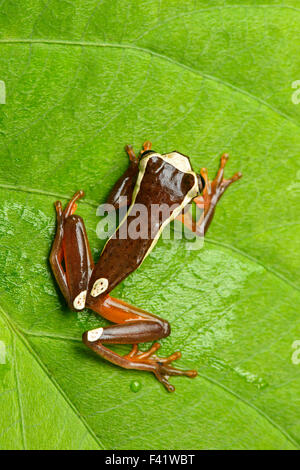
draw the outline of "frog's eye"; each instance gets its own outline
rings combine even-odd
[[[199,189],[199,193],[202,193],[205,187],[205,181],[203,177],[201,176],[203,175],[197,174],[198,184]]]

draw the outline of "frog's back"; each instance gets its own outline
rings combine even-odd
[[[89,305],[101,296],[106,295],[140,265],[153,248],[165,226],[178,215],[186,204],[198,194],[198,184],[196,174],[192,171],[189,158],[177,152],[161,155],[155,152],[150,151],[145,153],[140,161],[139,172],[134,190],[131,204],[126,215],[115,232],[110,238],[103,249],[101,256],[93,272],[89,285],[90,294]]]

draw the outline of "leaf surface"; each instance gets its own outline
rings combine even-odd
[[[6,105],[0,105],[0,414],[0,448],[117,449],[296,449],[300,442],[299,407],[299,365],[292,363],[293,343],[300,338],[300,264],[299,209],[300,199],[299,128],[300,106],[292,103],[292,83],[299,78],[299,2],[277,2],[185,1],[53,1],[26,0],[21,4],[4,0],[0,7],[0,78],[6,85]],[[122,148],[128,142],[138,150],[145,139],[160,153],[176,149],[189,156],[196,171],[206,165],[211,176],[216,170],[221,152],[228,151],[231,156],[226,175],[242,170],[244,177],[229,190],[218,208],[203,249],[188,251],[184,241],[161,240],[140,268],[116,288],[115,295],[171,321],[172,336],[162,341],[162,356],[180,348],[183,356],[179,366],[199,369],[198,379],[174,378],[175,394],[167,394],[151,374],[123,370],[101,360],[81,344],[81,332],[107,323],[87,310],[77,314],[68,310],[49,270],[48,257],[55,230],[54,201],[59,198],[64,202],[80,187],[87,193],[77,209],[85,220],[94,256],[98,256],[104,243],[96,238],[96,209],[129,163]],[[142,383],[139,392],[133,393],[130,386],[135,379]]]

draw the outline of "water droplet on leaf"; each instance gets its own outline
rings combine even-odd
[[[135,393],[139,391],[141,388],[141,383],[138,381],[132,381],[130,385],[131,391]]]

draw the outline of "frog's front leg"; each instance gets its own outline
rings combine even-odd
[[[74,215],[77,206],[76,201],[85,195],[83,191],[78,191],[69,202],[63,212],[61,202],[57,201],[55,204],[57,216],[57,229],[56,234],[50,255],[50,263],[57,282],[69,306],[73,310],[82,310],[85,306],[88,284],[94,265],[90,250],[84,223],[81,217]]]
[[[234,182],[238,180],[242,177],[242,173],[240,172],[235,173],[231,178],[227,179],[224,178],[224,170],[229,157],[225,152],[221,157],[220,165],[215,178],[211,182],[208,177],[208,173],[206,168],[202,168],[200,174],[205,184],[201,195],[193,199],[193,200],[201,211],[201,216],[197,222],[193,220],[193,219],[189,211],[177,217],[177,219],[184,223],[187,227],[198,235],[203,236],[208,229],[213,218],[217,204],[220,199],[228,187]]]
[[[106,203],[113,205],[116,210],[126,205],[128,206],[131,204],[132,196],[137,177],[139,170],[139,160],[146,151],[150,150],[152,146],[151,142],[147,141],[143,143],[143,147],[139,155],[136,156],[133,149],[131,145],[126,145],[125,150],[129,157],[130,162],[129,166],[122,176],[118,180],[113,187],[107,199]]]
[[[203,191],[203,195],[198,197],[193,200],[197,205],[204,206],[204,233],[206,232],[213,218],[217,203],[220,199],[228,187],[233,183],[238,180],[242,177],[242,173],[240,172],[235,173],[231,178],[227,179],[224,178],[224,169],[229,157],[226,153],[221,156],[220,166],[216,176],[212,182],[209,180],[207,170],[208,169],[204,168],[200,172],[205,182],[205,186]]]
[[[113,298],[108,295],[105,299],[93,304],[91,308],[105,318],[117,324],[104,328],[88,331],[83,334],[83,342],[92,350],[105,359],[117,365],[127,369],[131,369],[142,370],[154,373],[157,379],[165,386],[168,391],[173,392],[176,388],[168,382],[168,377],[172,375],[194,377],[198,374],[193,370],[189,370],[185,371],[177,369],[170,365],[173,361],[181,357],[181,352],[176,352],[165,358],[160,358],[155,355],[160,346],[159,342],[154,344],[147,352],[140,352],[138,348],[138,343],[153,341],[167,337],[170,333],[170,327],[168,322],[160,318],[142,310],[132,306],[123,301]],[[121,356],[103,345],[106,344],[133,344],[132,350],[128,355]]]

